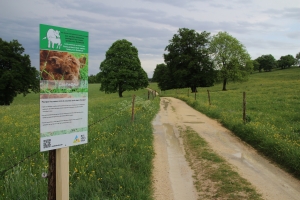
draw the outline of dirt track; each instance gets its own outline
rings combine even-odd
[[[154,195],[156,200],[179,199],[190,200],[197,199],[197,194],[193,185],[192,172],[185,159],[183,146],[177,130],[178,125],[182,127],[189,126],[208,142],[214,151],[226,159],[242,177],[246,179],[255,186],[258,192],[262,194],[264,199],[277,200],[295,200],[300,199],[300,182],[283,171],[258,154],[254,149],[241,141],[228,130],[223,127],[216,121],[209,118],[188,106],[185,102],[171,97],[161,98],[161,106],[160,111],[153,122],[154,132],[154,146],[156,154],[154,161],[154,187],[155,191]]]

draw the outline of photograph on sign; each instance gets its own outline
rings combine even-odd
[[[87,143],[88,121],[88,32],[60,27],[41,24],[40,27],[40,112],[40,151],[46,151],[71,146]]]

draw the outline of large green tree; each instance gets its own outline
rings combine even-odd
[[[25,97],[31,91],[35,92],[39,92],[39,72],[35,68],[31,66],[31,63],[29,55],[23,54],[25,49],[22,46],[17,40],[13,40],[9,42],[5,41],[0,38],[0,105],[10,105],[13,101],[14,97],[15,97],[19,94],[23,94]]]
[[[296,59],[296,61],[300,68],[300,52],[298,53],[297,53],[295,57]]]
[[[220,32],[213,37],[210,46],[210,50],[212,59],[213,59],[216,70],[218,70],[218,79],[223,82],[223,90],[226,90],[226,86],[229,81],[242,81],[247,80],[248,76],[253,69],[253,65],[251,61],[251,58],[243,44],[242,44],[235,38],[226,32]]]
[[[132,45],[132,43],[124,39],[122,40],[118,40],[112,44],[106,53],[106,57],[104,61],[100,65],[100,81],[101,85],[100,90],[107,93],[111,93],[118,92],[120,98],[122,96],[122,92],[130,90],[137,90],[148,86],[148,78],[146,73],[141,66],[141,63],[138,56],[138,52],[137,48]]]
[[[257,58],[256,61],[260,62],[259,63],[260,69],[260,73],[263,70],[268,72],[273,71],[271,70],[277,67],[277,63],[275,57],[274,59],[273,55],[269,54],[270,55],[263,55]]]
[[[88,83],[100,83],[100,72],[95,75],[92,75],[88,76]]]
[[[296,65],[296,59],[291,55],[287,55],[285,56],[281,56],[279,60],[278,61],[278,67],[280,67],[282,69],[288,68],[294,65],[295,63]]]
[[[209,44],[209,37],[210,33],[204,31],[204,32],[199,33],[194,30],[192,30],[185,28],[180,28],[178,31],[169,42],[169,44],[165,49],[168,53],[164,54],[164,59],[168,69],[169,77],[169,81],[168,85],[172,88],[181,88],[190,87],[193,93],[196,91],[196,87],[212,86],[214,82],[214,75],[215,75],[212,63],[210,59],[208,50]]]
[[[253,71],[260,71],[260,65],[258,61],[256,60],[252,60],[253,66]]]
[[[163,63],[156,65],[156,68],[155,68],[152,81],[158,83],[158,87],[162,90],[172,89],[172,80],[170,80],[170,78],[169,69],[168,69],[166,64],[164,63]]]

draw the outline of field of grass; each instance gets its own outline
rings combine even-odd
[[[226,127],[231,130],[239,137],[251,145],[263,154],[300,179],[300,97],[300,67],[271,72],[257,73],[251,75],[248,82],[240,83],[234,83],[230,82],[227,86],[227,91],[222,91],[222,85],[217,83],[214,87],[204,88],[198,88],[198,92],[195,100],[195,95],[190,93],[188,98],[188,89],[183,89],[163,91],[160,96],[171,96],[176,97],[185,101],[190,105],[210,117],[217,119]],[[247,110],[247,116],[248,122],[244,124],[242,118],[243,114],[242,110],[243,96],[243,92],[246,92]],[[207,90],[210,90],[211,104],[209,106]],[[157,87],[153,82],[149,87],[157,90]]]
[[[100,84],[89,84],[89,119],[88,144],[70,147],[70,199],[152,199],[152,193],[151,182],[152,160],[154,153],[152,146],[153,139],[151,122],[159,107],[159,99],[147,100],[147,90],[132,91],[123,93],[124,98],[119,98],[117,94],[105,94],[99,91]],[[0,138],[1,142],[0,153],[0,199],[47,199],[47,179],[42,178],[42,173],[48,171],[48,152],[39,153],[39,94],[30,94],[26,97],[18,96],[10,106],[0,106]],[[135,106],[135,121],[131,124],[131,102],[133,93],[137,96]]]

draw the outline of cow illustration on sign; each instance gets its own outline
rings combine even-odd
[[[47,38],[48,40],[48,48],[51,48],[51,44],[52,44],[52,48],[54,48],[54,45],[57,44],[57,48],[60,49],[61,43],[60,34],[59,36],[60,31],[51,29],[49,29],[47,33],[47,37],[42,38],[45,39]]]

